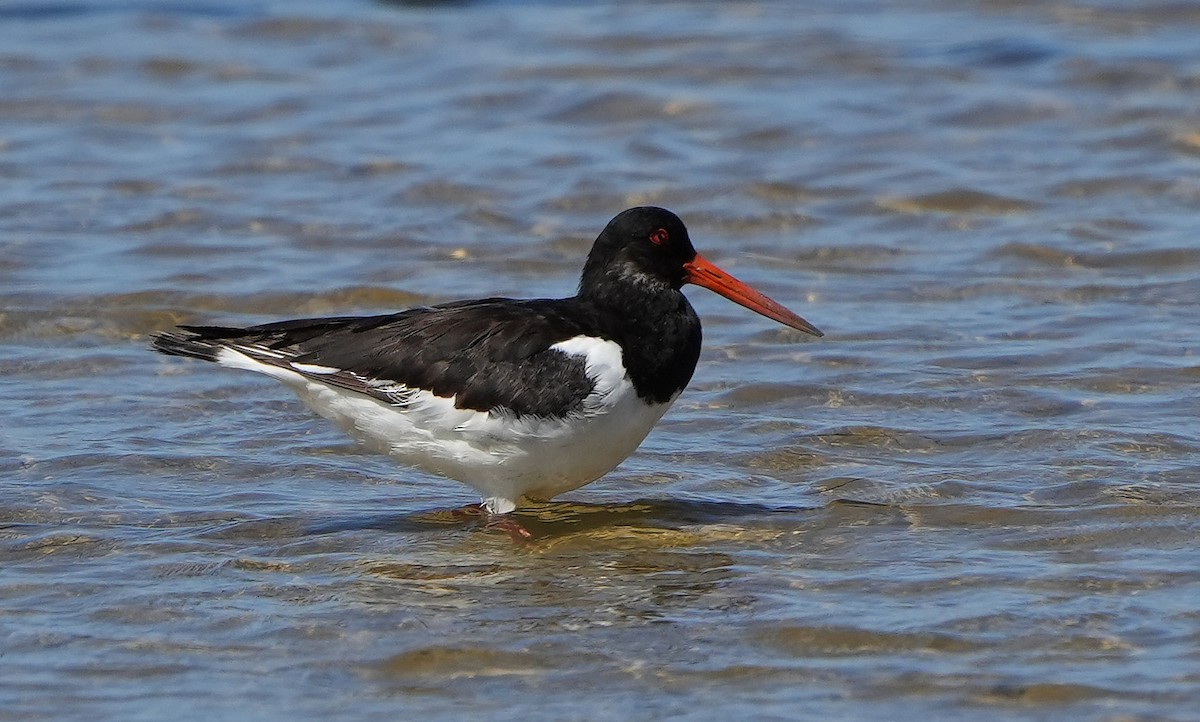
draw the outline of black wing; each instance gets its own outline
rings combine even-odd
[[[390,315],[292,320],[243,328],[180,326],[185,333],[166,333],[155,338],[154,347],[161,352],[215,361],[221,348],[234,349],[264,363],[275,365],[317,380],[403,406],[415,390],[426,390],[442,397],[454,397],[457,408],[557,417],[577,411],[594,387],[582,357],[552,350],[550,346],[578,335],[600,336],[585,309],[576,305],[574,299],[522,301],[487,299],[414,309]]]

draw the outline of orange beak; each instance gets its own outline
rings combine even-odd
[[[801,317],[722,270],[697,253],[693,260],[683,265],[686,273],[685,282],[695,284],[713,291],[738,304],[790,327],[818,337],[823,336],[822,332]]]

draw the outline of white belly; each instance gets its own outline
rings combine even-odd
[[[388,404],[377,399],[329,385],[277,366],[263,364],[233,350],[223,349],[218,360],[223,364],[267,373],[289,385],[311,409],[332,420],[358,440],[409,465],[465,483],[480,492],[492,513],[510,512],[522,497],[545,499],[582,486],[612,470],[632,453],[669,407],[671,402],[651,405],[639,398],[625,372],[618,344],[590,337],[577,337],[554,346],[564,353],[585,355],[587,371],[596,386],[577,412],[564,418],[516,417],[500,412],[484,412],[454,408],[454,399],[438,397],[426,391],[413,392],[402,406]]]

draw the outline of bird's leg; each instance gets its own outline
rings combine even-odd
[[[472,519],[481,519],[485,531],[499,531],[509,534],[514,541],[526,541],[532,539],[533,535],[510,513],[502,514],[494,514],[489,512],[483,503],[474,503],[449,511],[456,520],[466,521]]]
[[[451,510],[451,514],[457,519],[463,520],[476,517],[486,516],[487,513],[482,503],[472,503],[456,509]]]
[[[489,515],[484,528],[488,530],[502,531],[508,533],[514,542],[522,542],[531,540],[534,535],[510,514],[500,514],[498,515]]]

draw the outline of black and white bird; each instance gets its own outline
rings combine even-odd
[[[699,285],[794,329],[821,336],[815,326],[721,270],[697,253],[681,220],[668,210],[641,206],[621,212],[601,231],[587,258],[575,296],[559,299],[516,300],[503,298],[459,301],[383,315],[292,320],[247,327],[185,326],[154,338],[156,350],[263,373],[288,385],[311,409],[335,422],[357,440],[408,465],[462,482],[478,491],[488,515],[507,515],[525,499],[545,500],[592,482],[614,468],[634,451],[691,380],[701,349],[701,323],[680,288],[687,283]]]

